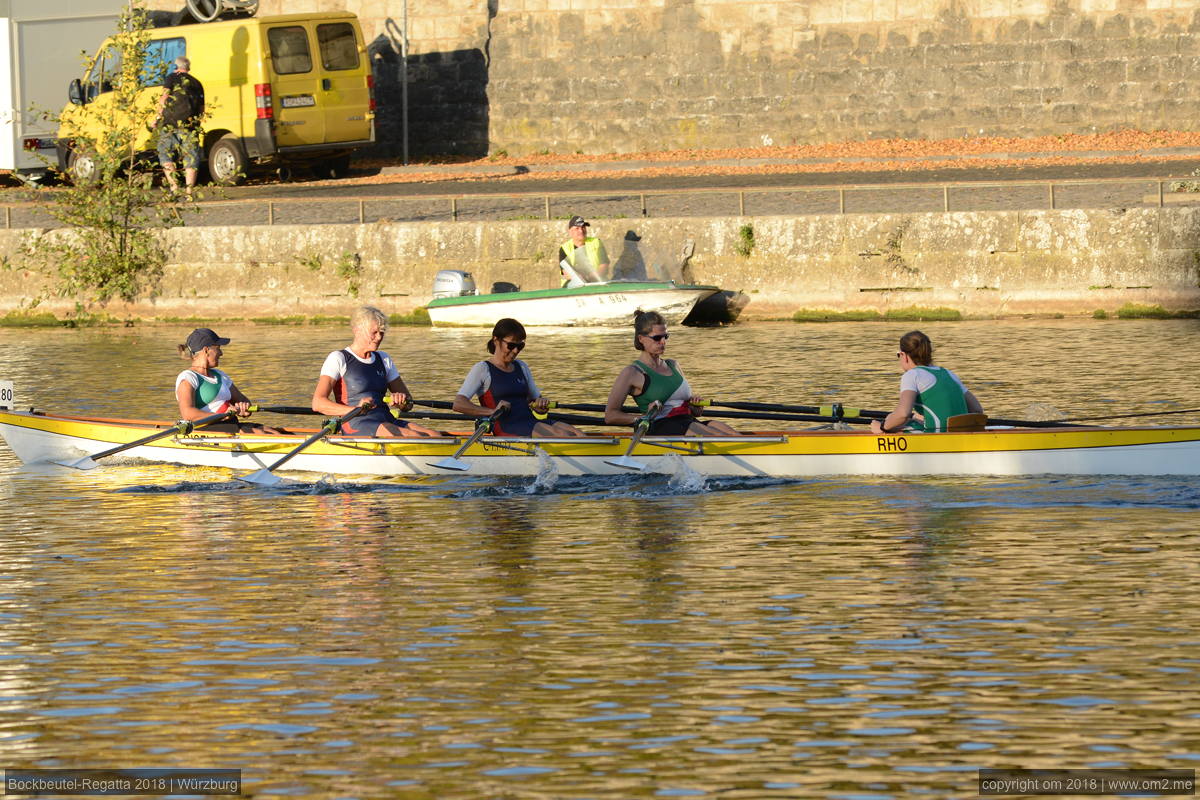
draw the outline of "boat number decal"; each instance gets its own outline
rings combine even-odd
[[[877,444],[878,452],[903,452],[907,450],[907,441],[905,437],[902,436],[898,437],[877,437]]]
[[[576,303],[578,307],[583,308],[595,303],[606,304],[622,304],[626,303],[626,297],[622,294],[611,294],[607,295],[592,295],[585,297],[580,297],[576,298]]]
[[[10,381],[0,381],[0,405],[12,407],[14,400],[14,384]]]

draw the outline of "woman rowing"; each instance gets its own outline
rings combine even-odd
[[[887,415],[882,424],[877,420],[872,421],[871,428],[874,433],[895,433],[905,428],[915,417],[919,418],[920,426],[914,429],[929,432],[941,432],[947,430],[947,421],[952,416],[969,413],[984,413],[981,404],[952,371],[932,364],[932,345],[929,337],[919,331],[911,331],[900,338],[900,349],[897,355],[902,372],[899,401],[895,409]]]
[[[694,416],[703,399],[692,394],[691,388],[674,360],[662,358],[669,335],[664,318],[656,311],[639,311],[635,313],[634,348],[640,352],[638,359],[622,370],[612,388],[605,409],[605,423],[610,424],[635,424],[645,417],[650,416],[648,434],[662,436],[721,436],[738,435],[737,431],[725,423],[717,421],[701,422]],[[632,396],[641,415],[622,411],[625,396]],[[652,404],[658,404],[657,409],[651,413]]]
[[[544,414],[549,406],[548,400],[542,396],[527,365],[517,357],[525,346],[527,337],[524,326],[516,319],[502,318],[495,325],[486,347],[491,357],[475,364],[466,377],[453,402],[453,410],[467,416],[488,417],[501,407],[506,411],[493,423],[493,433],[503,436],[566,437],[585,435],[571,424],[559,421],[540,421],[534,417],[534,411]],[[479,403],[472,402],[471,397],[477,398]]]
[[[193,422],[212,415],[227,412],[239,418],[250,417],[250,401],[238,388],[227,374],[217,368],[223,353],[222,346],[230,344],[230,339],[218,336],[211,328],[200,328],[191,332],[185,343],[177,346],[178,355],[190,361],[189,367],[178,374],[175,384],[175,394],[181,418]],[[263,433],[278,433],[278,430],[258,425],[246,425],[232,422],[206,426],[208,431]]]
[[[347,435],[384,438],[441,436],[438,432],[412,422],[397,419],[388,408],[389,404],[410,409],[412,402],[409,391],[391,358],[379,349],[388,327],[387,317],[379,309],[363,305],[351,317],[353,340],[349,347],[331,352],[324,362],[312,399],[311,408],[322,414],[343,416],[358,406],[367,407],[366,411],[341,425],[341,432]]]

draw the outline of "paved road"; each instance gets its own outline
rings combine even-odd
[[[864,169],[831,173],[799,172],[759,174],[633,175],[543,178],[536,173],[562,167],[537,167],[519,182],[490,179],[461,180],[480,171],[479,166],[439,168],[444,180],[368,184],[264,183],[222,190],[223,202],[202,202],[199,213],[188,217],[187,225],[292,224],[324,224],[393,221],[564,219],[573,213],[598,218],[823,214],[1136,207],[1158,206],[1159,190],[1169,191],[1170,180],[1190,177],[1200,160],[1194,157],[1151,164],[1035,164],[921,171]],[[54,227],[46,213],[29,206],[14,206],[8,213],[12,227]],[[1167,198],[1200,204],[1200,194]]]

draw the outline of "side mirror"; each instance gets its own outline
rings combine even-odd
[[[80,78],[74,78],[69,85],[68,96],[71,103],[75,105],[82,105],[85,103],[83,90]]]

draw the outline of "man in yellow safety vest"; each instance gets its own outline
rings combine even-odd
[[[570,218],[568,228],[570,238],[561,245],[559,253],[559,266],[564,278],[564,285],[574,286],[603,281],[607,278],[609,269],[609,259],[603,244],[598,238],[586,235],[589,224],[582,216],[576,215]]]

